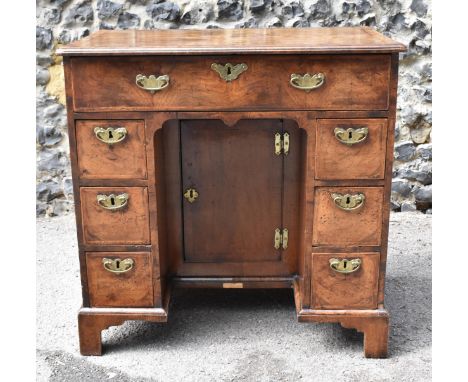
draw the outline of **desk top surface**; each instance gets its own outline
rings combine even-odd
[[[280,28],[258,29],[215,29],[195,30],[191,29],[175,30],[128,30],[122,31],[100,30],[85,38],[62,47],[57,50],[58,55],[72,56],[143,55],[163,55],[252,54],[307,54],[368,53],[388,53],[401,52],[407,50],[405,46],[367,27],[336,27],[334,28]]]

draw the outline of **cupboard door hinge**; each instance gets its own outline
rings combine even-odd
[[[275,154],[280,156],[283,151],[284,155],[288,155],[290,147],[289,134],[287,132],[283,134],[279,133],[275,133]]]
[[[278,228],[276,230],[275,228],[274,243],[274,248],[277,249],[287,249],[288,245],[288,238],[289,232],[286,228],[282,230]]]

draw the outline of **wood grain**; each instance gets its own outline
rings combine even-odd
[[[150,261],[151,254],[147,252],[87,252],[86,256],[90,301],[92,307],[153,307],[152,269]],[[103,267],[102,258],[107,258],[114,259],[118,258],[122,259],[131,258],[134,262],[133,268],[128,272],[117,274],[108,271]]]
[[[316,188],[315,195],[315,210],[313,232],[313,244],[316,246],[320,245],[351,246],[380,245],[381,240],[383,193],[383,188],[377,187],[366,187],[352,188],[338,187],[334,188],[324,187]],[[345,211],[338,208],[334,203],[331,197],[331,193],[354,194],[359,192],[364,193],[366,199],[362,208],[355,211]]]
[[[287,109],[292,110],[386,110],[388,106],[388,82],[390,70],[390,58],[387,54],[370,55],[328,56],[324,55],[272,56],[144,57],[80,57],[72,58],[72,75],[74,94],[74,108],[78,111],[117,111],[132,110],[139,111],[188,110],[269,110]],[[308,73],[324,73],[327,79],[321,87],[308,92],[295,88],[289,84],[291,73],[303,74]],[[138,74],[151,75],[170,75],[170,82],[168,87],[153,94],[138,87],[135,83],[135,79]],[[210,66],[214,63],[247,63],[248,69],[232,82],[225,82]]]
[[[312,307],[316,309],[376,309],[377,305],[379,262],[380,253],[314,253],[312,256]],[[335,271],[330,268],[329,261],[332,257],[340,260],[345,259],[349,260],[359,258],[362,262],[360,268],[355,272],[348,274],[342,274]]]
[[[182,173],[182,189],[195,188],[200,195],[193,204],[183,199],[185,261],[189,263],[218,263],[220,268],[225,263],[243,263],[244,267],[255,267],[259,275],[263,275],[263,262],[281,261],[281,250],[276,250],[273,246],[275,228],[282,228],[282,205],[283,155],[277,156],[274,152],[274,137],[276,132],[282,133],[283,128],[281,120],[256,120],[255,122],[243,120],[231,127],[224,125],[221,121],[211,120],[188,120],[181,123]],[[235,273],[230,276],[243,276]]]
[[[145,130],[144,121],[120,120],[77,120],[76,125],[77,147],[79,174],[82,179],[98,179],[101,183],[103,179],[115,179],[119,180],[128,179],[147,179],[146,162],[145,139]],[[94,130],[95,127],[109,128],[110,127],[125,127],[128,133],[123,141],[112,145],[107,144],[98,140],[95,135]]]
[[[316,148],[316,178],[322,180],[375,179],[383,179],[385,166],[387,134],[387,119],[322,119],[318,121]],[[369,132],[366,139],[362,142],[351,146],[342,143],[337,140],[334,133],[335,128],[360,128],[365,126]]]
[[[56,51],[60,55],[173,55],[194,54],[259,53],[271,54],[298,53],[352,53],[401,52],[406,50],[405,46],[380,34],[368,27],[358,27],[322,28],[283,28],[255,29],[157,30],[148,31],[144,30],[110,31],[102,30],[94,33],[90,36],[60,48]]]
[[[148,193],[146,188],[138,187],[114,187],[110,188],[98,187],[81,187],[80,194],[82,211],[84,244],[150,244],[150,239],[148,209]],[[121,210],[114,211],[110,211],[103,208],[97,203],[96,198],[98,194],[119,194],[126,193],[129,195],[128,205]]]

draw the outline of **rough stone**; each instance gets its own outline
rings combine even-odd
[[[238,0],[217,0],[218,9],[218,13],[219,19],[223,20],[240,20],[243,16],[244,12],[243,11],[243,2]]]
[[[127,0],[128,3],[133,4],[142,5],[146,5],[148,2],[148,0]]]
[[[50,76],[48,70],[42,67],[38,66],[36,68],[36,84],[41,85],[46,85],[48,82],[50,78]]]
[[[136,14],[131,13],[127,12],[123,12],[123,13],[119,15],[117,22],[117,27],[124,30],[128,29],[132,29],[137,27],[139,26],[141,21],[140,17]]]
[[[318,0],[316,3],[311,6],[310,14],[310,18],[313,19],[324,19],[330,15],[331,13],[331,6],[329,0]]]
[[[430,143],[428,144],[426,144],[418,145],[416,149],[417,156],[425,160],[432,160],[432,144]]]
[[[57,182],[49,180],[50,181],[42,182],[36,185],[36,199],[40,201],[48,202],[60,196],[63,196],[63,190]]]
[[[412,202],[408,201],[404,201],[401,205],[401,212],[412,212],[417,210],[416,204]]]
[[[407,167],[402,167],[398,169],[396,175],[401,178],[413,181],[416,181],[424,185],[432,184],[432,167],[431,162],[426,162],[422,163],[417,161],[411,165]]]
[[[249,8],[252,13],[262,12],[265,8],[268,2],[267,0],[251,0]]]
[[[400,195],[405,197],[409,195],[412,189],[412,188],[408,181],[398,179],[394,179],[392,182],[392,192],[395,192]]]
[[[119,15],[123,7],[123,5],[107,0],[99,0],[97,4],[98,16],[99,19],[107,19]]]
[[[426,15],[427,13],[427,5],[425,1],[423,0],[413,0],[411,4],[410,9],[418,15],[416,16],[422,17]]]
[[[414,158],[415,153],[416,149],[413,143],[411,142],[402,142],[396,145],[395,146],[395,159],[401,161],[408,161]]]
[[[163,2],[159,3],[155,2],[148,5],[146,9],[147,13],[151,16],[154,21],[175,21],[179,19],[180,15],[180,7],[176,3],[170,2]]]
[[[196,1],[188,5],[185,9],[183,14],[181,18],[182,23],[190,25],[194,25],[208,22],[214,18],[214,12],[213,5],[209,3],[205,3],[200,1]]]
[[[53,36],[52,31],[53,30],[38,26],[36,28],[36,49],[38,50],[42,50],[46,49],[51,48],[52,44]]]
[[[91,1],[87,0],[77,4],[69,10],[66,19],[65,25],[69,27],[74,26],[84,26],[89,25],[93,22],[94,18],[94,13]]]
[[[432,200],[432,185],[428,185],[426,186],[420,187],[415,190],[414,193],[415,198],[416,202],[431,202]]]
[[[58,150],[51,151],[49,150],[45,150],[40,152],[38,156],[37,167],[38,171],[45,171],[51,174],[58,174],[63,173],[68,165],[68,155],[62,151]]]
[[[58,143],[62,140],[62,133],[59,129],[54,126],[37,126],[36,131],[36,139],[38,144],[42,146],[52,147]]]
[[[40,16],[41,19],[43,20],[45,24],[50,25],[56,25],[60,23],[62,17],[62,13],[61,9],[56,8],[52,8],[48,7],[50,8],[44,8]]]
[[[287,4],[282,8],[282,15],[287,18],[301,17],[305,15],[304,9],[301,3],[295,2],[291,2],[293,3]]]

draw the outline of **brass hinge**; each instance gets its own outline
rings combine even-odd
[[[279,155],[283,152],[286,156],[289,152],[290,145],[289,138],[289,133],[285,132],[284,134],[279,133],[275,133],[275,155]]]
[[[289,235],[288,229],[284,229],[281,231],[278,227],[276,230],[275,228],[274,243],[274,248],[279,250],[281,246],[282,248],[283,249],[287,249],[288,245],[288,233]]]

